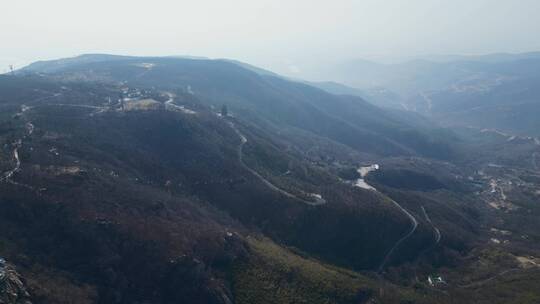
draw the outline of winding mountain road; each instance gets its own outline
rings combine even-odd
[[[25,135],[19,139],[15,141],[13,145],[14,147],[12,154],[15,161],[15,165],[13,169],[4,172],[0,178],[0,182],[9,181],[16,172],[20,170],[21,165],[21,161],[19,155],[19,150],[22,146],[23,140],[32,134],[34,130],[34,126],[31,122],[27,122],[25,125],[27,131]],[[21,107],[21,111],[16,114],[16,116],[22,116],[26,111],[31,108],[23,105]]]
[[[502,276],[515,272],[522,270],[523,269],[517,268],[512,268],[514,269],[509,269],[499,273],[493,276],[483,280],[464,285],[458,285],[459,288],[470,288],[479,287],[491,282],[492,281]]]
[[[166,108],[172,109],[187,114],[196,114],[198,113],[194,111],[186,108],[183,106],[179,106],[175,104],[174,103],[174,97],[175,95],[171,93],[166,93],[166,94],[169,98],[168,100],[164,102]]]
[[[379,273],[383,271],[389,259],[395,250],[406,240],[415,232],[418,226],[418,222],[415,217],[398,203],[394,200],[387,196],[386,196],[390,201],[408,217],[411,222],[411,227],[408,233],[398,240],[385,256],[378,269]]]
[[[362,181],[360,183],[356,182],[355,186],[374,191],[378,192],[386,198],[404,214],[405,214],[410,221],[411,225],[409,231],[394,244],[387,253],[384,257],[381,263],[378,268],[377,273],[381,273],[384,269],[390,258],[396,249],[405,241],[415,232],[418,226],[418,222],[414,216],[393,199],[382,193],[374,187],[366,183],[364,178],[371,172],[379,169],[379,165],[370,165],[372,166],[358,168],[358,172],[360,173]]]
[[[87,109],[91,109],[96,110],[89,114],[89,116],[94,116],[94,115],[106,112],[110,110],[110,108],[106,106],[84,105],[86,104],[45,104],[45,106],[50,106],[65,107],[80,108]]]
[[[16,184],[15,182],[11,181],[11,177],[18,171],[20,170],[21,165],[21,161],[19,155],[19,150],[22,146],[23,140],[29,136],[33,134],[35,128],[32,122],[27,122],[25,125],[27,132],[23,137],[14,142],[14,149],[12,153],[13,157],[15,161],[15,165],[14,168],[3,173],[0,177],[0,182],[10,182]],[[43,97],[30,101],[30,103],[34,103],[40,101],[42,101],[61,96],[63,93],[53,93],[52,95]],[[21,107],[19,112],[15,114],[15,116],[24,117],[25,112],[33,108],[32,106],[26,106],[24,103]]]
[[[0,182],[5,182],[10,181],[11,177],[18,171],[20,170],[21,162],[19,155],[19,150],[22,146],[23,140],[33,134],[35,127],[32,122],[28,121],[25,125],[27,132],[23,137],[14,142],[14,148],[12,152],[13,158],[15,161],[15,167],[5,172],[0,175]],[[81,104],[50,103],[48,104],[43,104],[42,106],[72,107],[79,108],[92,109],[97,110],[89,115],[92,116],[109,110],[110,108],[106,106],[101,106]],[[178,109],[184,111],[190,111],[186,109],[173,104],[174,95],[168,92],[169,99],[164,103],[167,105]],[[33,104],[39,101],[41,102],[53,98],[61,96],[63,93],[55,93],[49,96],[39,98],[30,102]],[[21,110],[14,115],[22,118],[25,112],[33,108],[32,106],[21,105]]]
[[[434,231],[435,235],[435,244],[437,244],[440,242],[441,238],[441,233],[439,229],[434,225],[429,216],[427,212],[424,207],[425,206],[421,206],[422,211],[426,220],[432,227]]]
[[[5,172],[4,173],[0,178],[0,182],[8,181],[13,175],[16,172],[20,169],[21,163],[18,151],[22,144],[20,139],[15,142],[15,147],[12,153],[14,159],[16,163],[14,168]]]
[[[243,147],[248,141],[246,137],[242,134],[233,122],[229,121],[228,122],[231,127],[240,138],[241,142],[237,149],[238,158],[243,167],[256,177],[269,188],[274,191],[279,193],[287,197],[301,202],[313,206],[317,206],[321,205],[326,204],[326,200],[319,195],[313,195],[314,201],[310,201],[299,197],[280,188],[276,186],[246,164],[243,159]]]

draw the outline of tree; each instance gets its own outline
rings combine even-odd
[[[221,114],[224,118],[225,117],[228,115],[228,109],[226,105],[224,103],[221,109]]]

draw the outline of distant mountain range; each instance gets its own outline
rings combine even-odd
[[[430,56],[395,64],[381,64],[364,60],[349,61],[339,65],[329,67],[320,73],[320,78],[336,81],[358,89],[364,92],[384,90],[391,93],[384,99],[377,96],[364,95],[368,100],[380,106],[396,108],[419,112],[447,125],[471,126],[482,129],[487,128],[498,129],[517,134],[539,136],[540,124],[536,118],[540,113],[540,52],[519,54],[496,54],[481,56]]]

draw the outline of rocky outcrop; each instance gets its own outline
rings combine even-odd
[[[4,259],[0,258],[0,304],[31,304],[30,300],[30,296],[26,289],[26,288],[20,275],[16,271],[14,267],[6,262]]]

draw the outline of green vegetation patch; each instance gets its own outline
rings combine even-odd
[[[353,272],[323,264],[317,261],[299,256],[285,249],[266,239],[248,238],[252,254],[249,259],[236,267],[234,274],[234,291],[237,303],[241,304],[266,303],[270,304],[289,303],[360,303],[371,298],[375,291],[374,285],[368,279]]]

